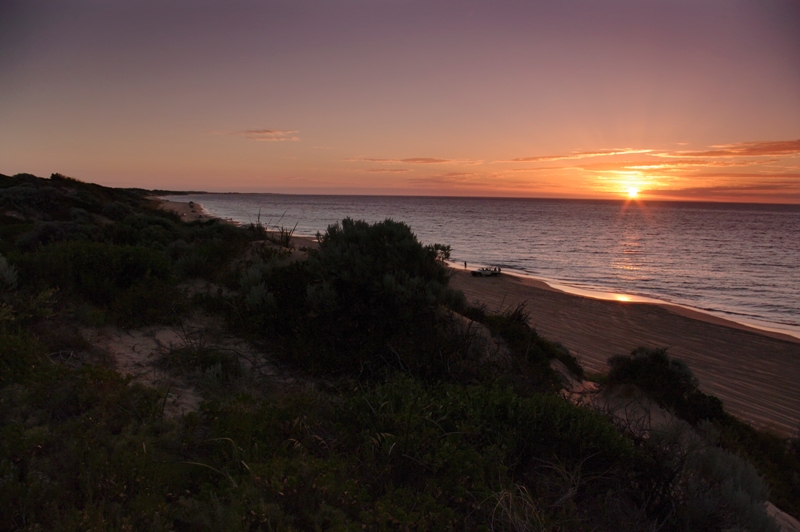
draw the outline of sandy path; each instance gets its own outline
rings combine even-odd
[[[701,389],[722,399],[728,411],[760,428],[770,428],[785,435],[794,435],[800,425],[800,340],[778,334],[765,333],[717,318],[654,304],[597,300],[556,291],[537,281],[507,275],[491,278],[473,277],[466,271],[455,270],[451,285],[464,291],[469,301],[482,301],[492,310],[514,306],[526,300],[532,326],[546,338],[564,343],[589,371],[607,371],[606,361],[611,355],[628,353],[637,347],[669,347],[669,355],[686,361],[699,380]]]

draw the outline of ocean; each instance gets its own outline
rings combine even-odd
[[[246,194],[204,194],[166,197],[175,201],[193,201],[202,205],[212,215],[243,223],[260,222],[265,225],[295,228],[295,234],[312,236],[346,217],[374,222],[389,218],[407,223],[423,243],[440,243],[452,246],[452,261],[462,266],[498,266],[509,272],[532,276],[564,290],[600,298],[666,302],[701,310],[736,321],[800,336],[800,205],[782,205],[674,202],[536,199]]]

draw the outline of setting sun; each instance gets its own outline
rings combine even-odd
[[[631,187],[627,188],[627,193],[628,197],[632,199],[637,197],[639,192],[637,188]]]

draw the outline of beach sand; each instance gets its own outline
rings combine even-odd
[[[183,221],[190,222],[198,220],[206,220],[214,217],[210,215],[203,209],[201,205],[193,202],[181,202],[168,200],[158,197],[149,197],[149,199],[157,203],[159,208],[173,212],[179,215]]]
[[[796,435],[800,425],[800,339],[749,327],[710,315],[671,305],[600,300],[567,293],[553,289],[543,282],[532,279],[508,275],[496,277],[474,277],[466,270],[454,268],[451,286],[463,290],[469,302],[481,302],[491,310],[513,308],[524,301],[530,314],[530,323],[543,336],[566,346],[589,372],[607,372],[606,360],[612,355],[629,353],[637,347],[667,347],[670,356],[685,361],[698,379],[702,390],[720,398],[729,412],[759,428],[766,428],[784,436]]]

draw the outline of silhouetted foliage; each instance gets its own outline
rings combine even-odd
[[[721,418],[724,412],[721,401],[716,397],[706,395],[699,390],[697,380],[685,362],[668,357],[666,349],[637,348],[628,356],[616,355],[608,360],[609,368],[608,381],[610,385],[625,383],[634,384],[642,389],[659,404],[672,410],[680,417],[693,424],[705,419],[715,420]]]
[[[308,261],[287,263],[278,255],[255,260],[242,272],[240,283],[245,321],[268,332],[277,334],[289,342],[289,359],[307,369],[328,374],[368,374],[386,367],[409,371],[432,378],[440,378],[448,373],[448,363],[460,348],[442,324],[446,317],[441,308],[445,301],[454,301],[458,298],[447,286],[449,276],[440,256],[442,246],[423,246],[406,224],[389,220],[373,224],[345,219],[319,236],[319,248],[310,250]]]

